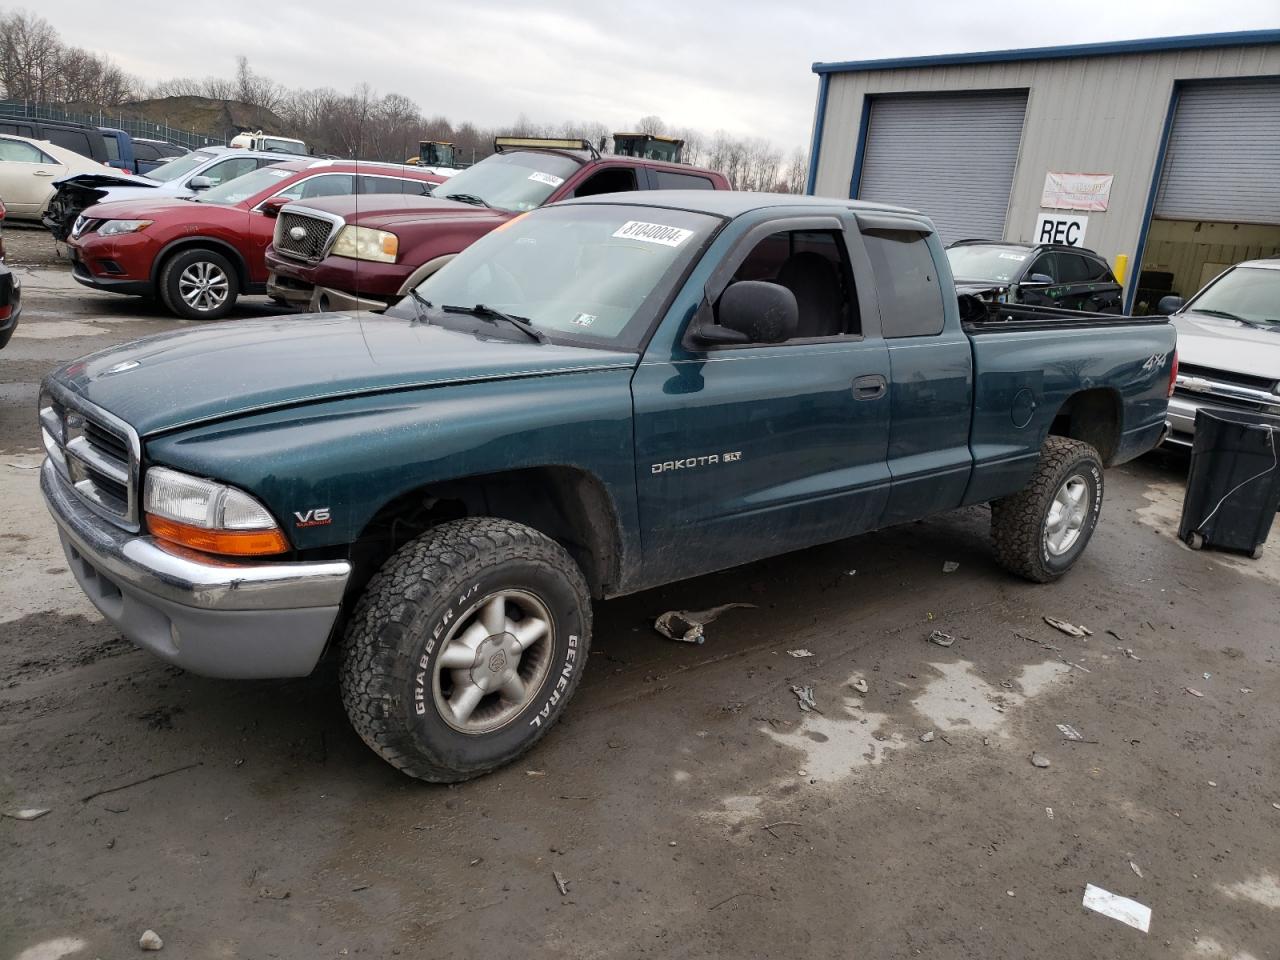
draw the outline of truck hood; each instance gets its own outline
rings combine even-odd
[[[330,313],[234,321],[160,335],[111,348],[75,361],[51,373],[49,378],[129,423],[143,437],[184,426],[278,407],[369,393],[433,387],[472,381],[512,378],[634,366],[639,358],[634,353],[518,341],[481,339],[470,333],[383,315]]]
[[[1280,329],[1266,330],[1245,326],[1230,320],[1197,314],[1193,310],[1170,318],[1178,334],[1178,355],[1181,363],[1276,380],[1280,380]]]
[[[346,222],[374,228],[387,228],[391,226],[422,223],[451,222],[485,223],[490,228],[513,218],[513,213],[442,198],[398,195],[388,195],[371,200],[362,196],[328,198],[300,202],[295,206],[317,210],[343,217]]]

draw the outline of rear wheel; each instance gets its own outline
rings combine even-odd
[[[412,777],[435,782],[461,781],[487,772],[523,754],[546,733],[562,713],[582,674],[590,638],[591,612],[589,591],[578,567],[561,546],[530,527],[499,519],[479,518],[445,523],[399,549],[371,581],[352,616],[342,647],[341,690],[348,715],[361,738],[384,759]]]
[[[223,318],[235,304],[239,293],[239,275],[229,259],[220,253],[205,247],[181,251],[165,263],[159,278],[159,288],[162,301],[171,312],[190,320],[212,321]]]
[[[1096,526],[1103,496],[1103,470],[1100,458],[1093,447],[1081,441],[1055,436],[1046,437],[1033,479],[1022,491],[992,503],[992,534],[997,560],[1010,571],[1035,582],[1052,582],[1067,572],[1083,552]]]

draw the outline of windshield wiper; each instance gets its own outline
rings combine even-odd
[[[1213,316],[1227,319],[1258,329],[1269,329],[1269,325],[1255,322],[1229,312],[1208,308],[1192,308],[1192,312],[1197,312]]]
[[[444,199],[452,199],[469,204],[488,208],[492,208],[492,205],[477,195],[465,193],[454,193],[440,196]]]
[[[432,303],[420,294],[416,287],[410,289],[410,296],[413,300],[415,313],[415,322],[429,325],[431,322],[428,311],[434,308]]]
[[[491,321],[501,320],[507,322],[523,332],[538,343],[547,343],[547,337],[524,317],[508,314],[489,307],[480,302],[471,307],[452,305],[444,305],[440,309],[446,312],[467,314]]]

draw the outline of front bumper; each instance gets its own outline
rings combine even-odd
[[[1171,430],[1164,442],[1167,446],[1190,450],[1193,444],[1196,414],[1201,409],[1229,414],[1253,413],[1260,417],[1275,416],[1271,411],[1214,402],[1208,396],[1203,400],[1190,398],[1184,394],[1176,393],[1169,401],[1168,418]]]
[[[161,658],[194,673],[216,677],[252,679],[302,676],[311,672],[323,652],[338,615],[352,565],[345,561],[246,563],[169,552],[148,536],[126,532],[93,513],[59,476],[48,459],[41,470],[41,490],[57,526],[68,563],[79,584],[98,610],[131,641]]]
[[[0,306],[8,305],[11,309],[7,318],[0,320],[0,349],[4,348],[10,340],[18,325],[22,310],[21,287],[17,275],[11,275],[9,284],[7,297],[0,298],[0,301],[7,299],[7,303],[0,302]]]

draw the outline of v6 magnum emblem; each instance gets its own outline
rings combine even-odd
[[[330,507],[308,509],[304,512],[294,512],[296,527],[302,528],[319,526],[331,524]]]

